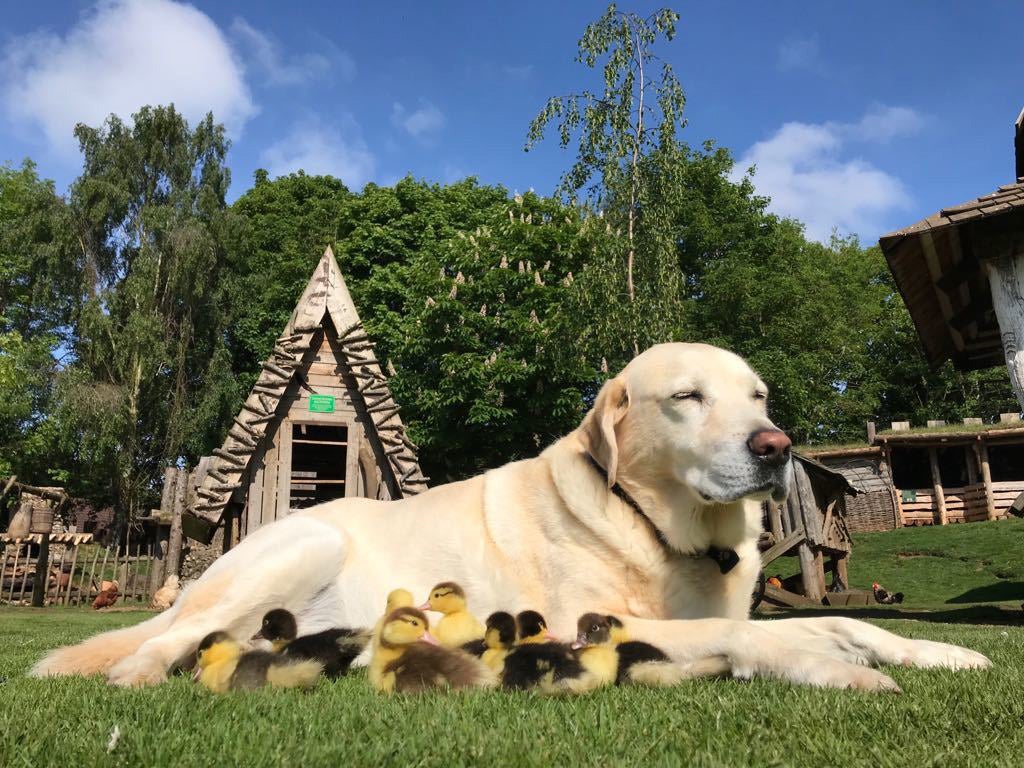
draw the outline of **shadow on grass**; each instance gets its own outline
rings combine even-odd
[[[1024,601],[1024,582],[1017,582],[1001,581],[992,584],[971,589],[946,601],[948,604],[991,602],[1015,602]]]
[[[773,618],[794,618],[818,616],[844,616],[861,619],[905,619],[930,622],[1013,626],[1024,626],[1024,610],[994,605],[974,605],[966,607],[934,610],[876,606],[860,607],[830,608],[824,607],[774,609],[757,615]]]

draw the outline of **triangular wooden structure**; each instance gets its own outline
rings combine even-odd
[[[363,329],[358,313],[332,252],[328,246],[291,317],[220,449],[215,450],[189,510],[193,518],[186,529],[204,539],[226,518],[238,520],[233,539],[244,535],[300,506],[331,496],[365,496],[390,500],[424,491],[427,481],[419,467],[416,449],[408,437],[372,344]],[[304,471],[293,466],[293,454],[301,453],[325,472]],[[328,456],[333,449],[346,466],[330,468]],[[322,479],[335,471],[337,479]]]

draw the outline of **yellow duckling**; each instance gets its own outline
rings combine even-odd
[[[198,648],[196,676],[201,684],[216,694],[231,690],[260,688],[266,685],[283,688],[307,688],[315,685],[323,668],[320,663],[310,660],[292,660],[275,653],[257,650],[244,652],[241,644],[224,632],[219,631],[208,634],[201,642]]]
[[[434,633],[440,645],[446,648],[460,648],[469,642],[483,638],[485,634],[485,626],[468,611],[465,593],[459,585],[453,582],[443,582],[436,585],[431,591],[427,602],[420,606],[419,610],[430,610],[442,613],[443,617],[434,628]]]
[[[373,631],[374,643],[380,634],[385,618],[398,608],[407,607],[412,607],[414,603],[413,595],[410,591],[403,588],[397,588],[388,593],[386,600],[385,610],[375,625]]]
[[[504,668],[506,657],[514,645],[516,634],[516,626],[515,621],[511,614],[504,612],[495,612],[486,619],[484,641],[485,649],[480,657],[483,663],[496,674],[500,675]]]
[[[402,692],[415,692],[438,687],[462,688],[495,686],[497,677],[481,661],[461,651],[440,647],[428,631],[429,624],[426,615],[416,608],[398,608],[386,617],[369,668],[369,678],[374,687],[385,693]]]

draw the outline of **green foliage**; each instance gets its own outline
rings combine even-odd
[[[225,367],[209,369],[223,343],[219,285],[230,224],[224,199],[230,176],[224,162],[229,144],[210,114],[191,129],[173,107],[144,108],[134,115],[130,126],[112,115],[100,129],[80,125],[75,129],[85,161],[82,174],[72,186],[69,200],[84,252],[84,276],[87,297],[79,313],[74,349],[75,360],[61,385],[58,410],[66,438],[77,446],[76,461],[89,481],[108,477],[109,491],[122,513],[133,515],[151,497],[153,483],[164,465],[177,462],[200,427],[193,415],[210,399],[222,401]]]
[[[671,159],[679,153],[677,133],[683,126],[684,92],[670,65],[658,59],[652,49],[661,37],[668,43],[674,38],[678,13],[664,8],[644,18],[632,13],[620,13],[612,3],[598,20],[588,26],[578,44],[576,61],[593,70],[602,61],[602,88],[551,98],[529,126],[526,151],[542,139],[550,126],[555,125],[561,147],[576,143],[576,160],[561,180],[560,191],[575,203],[582,191],[588,204],[606,220],[608,238],[593,251],[588,270],[577,289],[583,311],[604,306],[603,316],[614,316],[617,329],[610,329],[599,314],[577,314],[579,335],[591,338],[614,367],[620,367],[642,348],[679,337],[684,277],[677,268],[674,243],[662,237],[667,227],[665,201],[673,195]],[[657,77],[652,71],[656,64],[661,69]]]

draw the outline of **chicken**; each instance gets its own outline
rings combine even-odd
[[[152,602],[152,607],[161,610],[165,610],[171,607],[176,600],[180,592],[180,582],[178,576],[173,574],[168,576],[163,585],[155,592]]]
[[[877,603],[882,604],[902,604],[905,596],[902,592],[891,593],[884,589],[878,582],[874,582],[872,586],[874,596]]]
[[[99,593],[92,604],[92,608],[97,610],[108,607],[113,606],[116,602],[119,595],[119,590],[117,581],[113,581],[103,589]]]

